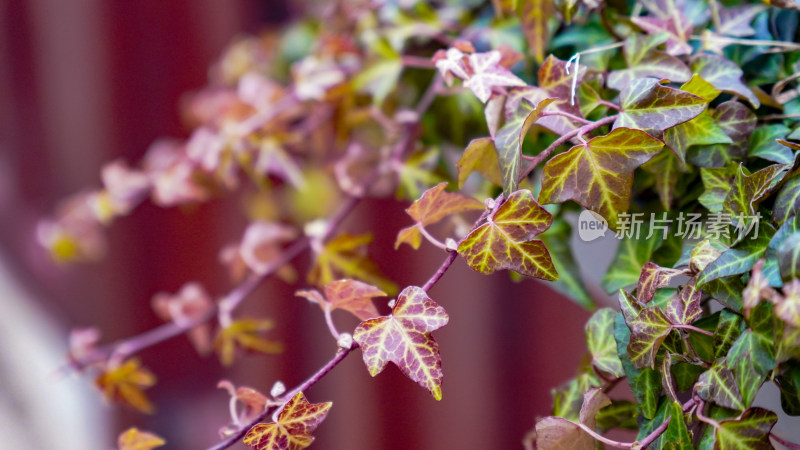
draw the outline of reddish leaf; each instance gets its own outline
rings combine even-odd
[[[633,179],[633,171],[659,152],[665,146],[662,142],[641,131],[624,128],[617,128],[608,135],[593,138],[585,144],[576,146],[566,152],[553,157],[545,166],[543,171],[542,188],[538,199],[543,203],[559,203],[572,200],[604,217],[612,228],[616,228],[619,213],[628,211]]]
[[[119,435],[117,444],[118,450],[150,450],[165,445],[166,443],[161,437],[149,432],[141,431],[133,426]]]
[[[448,184],[445,182],[437,185],[429,189],[422,194],[422,197],[415,201],[406,211],[413,219],[424,226],[426,226],[437,222],[449,215],[471,210],[484,210],[484,204],[472,197],[469,197],[462,194],[446,192],[445,188]]]
[[[678,293],[671,298],[665,309],[665,313],[672,323],[679,324],[690,324],[702,314],[701,302],[702,291],[696,287],[696,280],[693,276],[689,281]]]
[[[250,269],[256,273],[264,273],[271,268],[273,261],[280,256],[282,249],[281,244],[292,240],[296,237],[297,233],[294,228],[281,224],[269,222],[253,222],[246,228],[239,250],[241,258]]]
[[[471,90],[483,103],[487,102],[494,91],[501,87],[514,86],[525,86],[526,83],[500,64],[502,55],[499,51],[493,51],[482,53],[474,53],[467,55],[455,48],[448,49],[444,58],[437,58],[435,63],[437,68],[446,81],[450,82],[454,76],[464,81],[464,86]]]
[[[680,90],[660,85],[657,80],[650,78],[636,79],[622,91],[620,95],[621,112],[614,124],[614,128],[625,127],[642,130],[652,134],[658,135],[668,128],[692,119],[697,116],[706,108],[707,102],[702,98]]]
[[[327,303],[331,309],[342,309],[351,313],[362,320],[377,317],[380,315],[373,303],[371,298],[386,296],[387,294],[374,286],[355,280],[346,279],[331,282],[324,287],[325,296],[324,298],[316,291],[298,291],[294,294],[300,296],[317,303],[324,309]]]
[[[236,348],[237,346],[247,350],[255,351],[265,353],[279,353],[283,351],[283,344],[265,339],[260,334],[271,330],[274,326],[274,322],[270,319],[252,319],[246,318],[237,320],[225,327],[219,329],[213,343],[215,350],[218,352],[221,363],[226,366],[230,366],[234,362]]]
[[[554,281],[558,276],[546,247],[541,241],[532,239],[548,229],[552,222],[552,216],[535,201],[530,191],[521,190],[512,194],[498,210],[482,225],[473,231],[459,244],[458,251],[472,269],[485,274],[489,274],[502,269],[513,270],[524,275]]]
[[[301,450],[311,445],[314,439],[312,435],[314,431],[326,417],[332,405],[332,402],[316,404],[310,404],[301,391],[284,405],[276,423],[258,424],[250,429],[242,440],[244,444],[256,450]]]
[[[141,366],[139,359],[129,359],[117,367],[109,367],[95,379],[95,385],[100,389],[107,400],[124,403],[144,413],[152,414],[155,409],[142,391],[156,384],[156,378],[154,374]]]
[[[668,54],[673,55],[679,55],[690,54],[693,48],[688,43],[692,33],[692,22],[682,13],[676,8],[672,7],[667,11],[663,11],[669,16],[655,17],[646,16],[632,17],[631,20],[634,24],[650,34],[658,34],[664,32],[668,33],[668,38],[666,44]]]
[[[438,345],[430,333],[447,324],[449,317],[443,308],[430,299],[420,287],[410,286],[401,292],[390,315],[364,321],[354,330],[353,338],[361,347],[364,363],[372,376],[380,374],[389,362],[393,363],[408,377],[431,392],[436,401],[442,398],[442,379],[441,360]]]
[[[215,308],[210,294],[197,282],[189,282],[183,286],[177,294],[159,293],[154,296],[152,302],[154,310],[164,320],[172,321],[181,326],[186,326],[209,314]],[[205,354],[210,351],[210,327],[206,322],[194,327],[189,331],[188,336],[198,353]]]
[[[420,247],[422,240],[422,235],[419,228],[417,224],[404,228],[399,231],[397,237],[395,241],[394,248],[397,249],[404,243],[409,245],[416,250]]]
[[[679,275],[684,272],[679,270],[661,267],[656,264],[648,261],[643,267],[641,273],[637,286],[637,297],[640,302],[647,303],[652,300],[657,289],[668,286],[673,277]]]
[[[760,107],[760,102],[754,93],[742,81],[743,72],[738,65],[722,56],[709,54],[700,54],[692,59],[690,63],[690,67],[693,72],[698,74],[705,80],[714,85],[717,89],[734,94],[746,99],[756,108]]]
[[[631,332],[630,341],[627,347],[631,363],[637,368],[642,369],[646,367],[654,368],[656,354],[661,344],[672,329],[672,325],[669,320],[659,306],[651,306],[644,309],[631,321],[630,326]]]
[[[688,81],[692,74],[688,67],[677,58],[665,53],[653,49],[667,39],[669,35],[663,34],[649,36],[633,35],[625,40],[623,50],[628,68],[611,72],[608,77],[607,86],[620,91],[637,78],[652,77],[660,80],[665,79],[676,82]]]
[[[756,116],[747,106],[735,100],[730,100],[719,105],[711,114],[716,124],[730,137],[732,144],[721,144],[699,147],[696,152],[690,152],[690,162],[701,167],[716,168],[725,167],[731,160],[741,158],[747,154],[751,135],[756,125]]]
[[[518,0],[518,14],[520,18],[520,24],[527,40],[531,52],[539,64],[544,60],[549,39],[549,33],[547,22],[555,12],[555,6],[553,0]]]

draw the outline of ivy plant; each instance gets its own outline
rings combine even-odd
[[[74,330],[67,369],[92,373],[103,395],[146,413],[153,409],[144,392],[156,378],[135,356],[139,351],[185,333],[201,353],[214,349],[223,365],[231,365],[242,350],[276,354],[282,345],[269,337],[270,318],[241,316],[236,309],[266,277],[295,278],[294,259],[308,252],[313,262],[297,295],[317,304],[339,349],[319,371],[291,390],[278,383],[267,393],[221,381],[231,396],[233,416],[216,448],[225,448],[240,440],[254,449],[300,449],[309,446],[336,399],[307,399],[304,393],[352,353],[360,353],[369,373],[376,377],[390,362],[437,400],[443,399],[443,356],[434,333],[449,323],[445,300],[427,294],[459,257],[479,275],[510,271],[513,277],[539,279],[594,312],[586,325],[587,361],[572,380],[555,389],[552,416],[538,420],[523,441],[528,448],[594,448],[599,443],[618,448],[769,448],[774,445],[798,447],[772,432],[777,409],[800,416],[800,61],[797,24],[800,4],[789,0],[755,3],[721,0],[588,1],[584,0],[422,1],[333,2],[318,11],[311,7],[277,39],[250,37],[235,41],[214,67],[208,87],[188,101],[186,114],[195,128],[187,141],[156,141],[139,164],[113,161],[102,169],[103,187],[74,196],[38,227],[38,239],[58,261],[94,261],[103,255],[104,229],[148,200],[166,209],[228,195],[250,198],[246,214],[251,223],[237,244],[221,250],[234,287],[216,300],[195,280],[174,294],[159,294],[152,303],[166,324],[141,335],[101,346],[97,329]],[[369,257],[370,234],[352,234],[342,222],[363,198],[393,196],[408,201],[408,222],[397,234],[395,247],[433,245],[442,251],[441,267],[419,286],[396,286]],[[617,253],[601,284],[617,301],[598,309],[583,280],[570,235],[594,240],[596,232],[618,239]],[[120,449],[150,449],[165,443],[152,433],[129,428],[119,436]],[[781,391],[781,404],[768,409],[752,405],[761,387],[771,382]],[[340,332],[330,313],[339,308],[362,320],[355,330]],[[605,437],[609,429],[633,429],[634,441],[622,442]],[[619,383],[627,384],[633,396],[614,394]],[[382,316],[375,302],[389,302],[390,312]]]

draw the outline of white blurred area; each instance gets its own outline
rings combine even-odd
[[[0,253],[0,295],[2,310],[0,317],[0,416],[0,448],[19,450],[70,450],[107,449],[114,439],[110,434],[107,410],[90,384],[76,376],[68,376],[55,379],[54,373],[65,361],[68,330],[38,305],[48,303],[39,301],[15,279],[4,256]]]

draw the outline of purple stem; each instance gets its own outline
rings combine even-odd
[[[439,281],[455,260],[459,252],[452,250],[448,250],[449,254],[447,258],[443,262],[437,271],[425,284],[422,288],[426,293]]]

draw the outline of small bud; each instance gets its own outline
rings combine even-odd
[[[448,251],[457,251],[458,247],[458,243],[453,239],[448,237],[445,241],[445,245]]]
[[[396,303],[396,299],[393,299],[388,302],[388,306],[393,309]]]
[[[274,398],[276,398],[280,396],[284,393],[286,392],[286,386],[280,381],[276,381],[270,391],[270,395]]]
[[[320,238],[324,235],[327,230],[327,220],[319,219],[307,223],[304,227],[304,234],[308,237],[313,239],[316,238]]]
[[[495,205],[496,204],[494,199],[492,198],[486,198],[484,202],[485,205],[487,209],[491,210],[494,209]]]
[[[351,334],[347,333],[341,333],[338,338],[337,341],[337,345],[342,348],[344,349],[348,349],[352,347],[353,343],[353,338]]]

